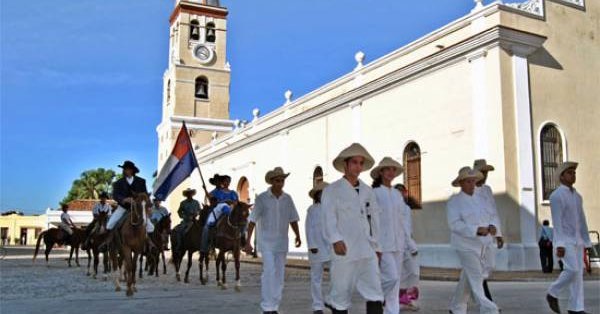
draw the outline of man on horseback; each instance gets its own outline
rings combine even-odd
[[[197,193],[195,189],[187,188],[189,189],[184,190],[183,195],[187,198],[181,202],[178,211],[178,215],[182,220],[181,224],[176,227],[174,231],[177,236],[177,248],[174,249],[180,251],[184,236],[189,230],[193,224],[196,218],[200,212],[200,203],[192,197]]]
[[[68,206],[67,204],[63,204],[62,203],[61,208],[63,212],[61,215],[61,222],[59,225],[60,229],[64,232],[64,236],[63,241],[67,245],[70,241],[71,237],[73,234],[73,229],[77,227],[73,224],[73,223],[68,212]]]
[[[210,201],[212,209],[208,215],[206,222],[203,228],[201,244],[201,253],[207,253],[210,249],[211,244],[214,240],[214,230],[220,218],[224,215],[229,215],[232,210],[232,206],[229,202],[225,202],[219,203],[216,197],[210,195]]]
[[[99,196],[100,202],[96,203],[92,209],[93,219],[91,223],[86,227],[86,239],[82,246],[84,249],[88,247],[90,238],[99,231],[100,226],[98,223],[98,217],[101,213],[105,213],[107,217],[110,217],[112,211],[112,207],[107,201],[109,197],[107,192],[102,191]]]
[[[209,215],[209,221],[213,215],[215,225],[217,221],[224,211],[228,215],[232,208],[236,206],[239,201],[238,195],[235,191],[228,189],[231,182],[231,177],[227,175],[220,176],[219,174],[216,174],[208,181],[217,187],[214,190],[210,192],[210,196],[215,198],[215,202],[217,205]],[[244,247],[246,243],[246,227],[244,226],[241,231],[241,239],[240,239],[242,247]],[[203,232],[203,248],[205,241]],[[204,225],[206,229],[208,224]],[[213,228],[214,226],[208,226]],[[226,206],[221,204],[226,204]]]
[[[133,204],[135,194],[143,193],[147,193],[146,183],[144,179],[139,177],[136,174],[140,172],[133,162],[129,161],[125,161],[123,164],[118,166],[123,169],[123,177],[116,181],[113,185],[113,199],[117,202],[118,206],[111,216],[106,227],[107,231],[111,231],[120,224],[124,217],[126,212],[130,211],[132,202]],[[150,233],[154,230],[153,225],[147,222],[146,214],[143,217],[147,232]]]
[[[169,212],[166,207],[162,206],[161,204],[161,200],[155,197],[154,196],[151,211],[150,219],[152,223],[156,226],[163,218],[169,215]]]

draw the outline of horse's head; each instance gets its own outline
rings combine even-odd
[[[172,223],[171,219],[171,215],[170,213],[166,216],[165,216],[158,222],[157,227],[156,229],[160,232],[162,233],[163,232],[170,233],[171,231],[171,223]]]
[[[247,224],[247,220],[249,216],[251,205],[243,202],[238,202],[236,206],[232,209],[231,215],[231,220],[232,224],[239,226],[244,226]]]
[[[100,226],[105,226],[108,220],[108,212],[100,212],[97,217],[97,222],[98,222]]]

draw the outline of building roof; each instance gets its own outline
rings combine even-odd
[[[89,199],[77,199],[79,200],[74,200],[69,202],[68,205],[69,211],[92,211],[93,208],[95,204],[99,202],[99,200]]]

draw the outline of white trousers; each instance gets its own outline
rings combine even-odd
[[[384,313],[391,314],[398,314],[400,310],[399,297],[400,283],[402,272],[403,251],[397,251],[395,252],[383,252],[380,263],[381,273],[382,289],[384,294],[385,304]]]
[[[70,235],[74,234],[73,233],[72,228],[68,225],[62,222],[59,225],[61,229],[62,229],[68,233]]]
[[[123,207],[119,206],[117,208],[112,214],[109,218],[109,219],[106,226],[107,230],[112,230],[121,218],[127,211]],[[147,233],[150,233],[154,231],[154,226],[153,224],[148,222],[147,219],[145,211],[144,210],[143,218]]]
[[[564,269],[556,280],[549,286],[548,294],[557,298],[562,290],[569,286],[570,292],[568,310],[571,311],[584,311],[584,299],[583,276],[584,269],[583,258],[583,254],[584,246],[566,245],[565,248],[565,255],[562,259],[564,265]]]
[[[375,256],[354,261],[334,260],[331,263],[331,290],[330,294],[332,306],[338,310],[345,310],[349,309],[352,303],[351,298],[355,288],[366,301],[383,301],[384,299],[381,283],[379,267],[377,257]]]
[[[323,282],[323,278],[324,268],[331,262],[327,261],[311,261],[310,264],[311,290],[311,294],[313,302],[312,304],[312,308],[314,311],[321,310],[325,309],[322,290]]]
[[[414,287],[418,287],[420,274],[420,269],[418,261],[418,256],[413,256],[408,250],[404,251],[402,270],[400,285],[400,289],[406,289]]]
[[[483,272],[482,274],[484,279],[488,279],[491,273],[495,268],[496,261],[497,247],[497,243],[493,242],[484,247],[482,258],[483,262]]]
[[[261,309],[266,312],[271,311],[278,311],[279,306],[281,301],[284,284],[284,279],[285,265],[287,252],[261,252],[261,256],[263,261],[263,266],[261,278]]]
[[[498,314],[499,312],[495,303],[491,301],[485,296],[483,288],[483,261],[480,254],[470,251],[456,250],[457,254],[461,263],[462,269],[459,281],[457,286],[449,309],[455,314],[466,314],[468,301],[471,295],[475,298],[475,300],[479,305],[481,314]]]

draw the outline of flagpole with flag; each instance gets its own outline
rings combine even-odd
[[[193,171],[197,168],[200,174],[203,189],[207,196],[208,194],[203,176],[199,166],[185,122],[184,121],[182,127],[177,137],[172,153],[167,159],[160,171],[154,185],[153,193],[154,197],[161,200],[165,200],[170,193],[187,178],[190,176]]]

